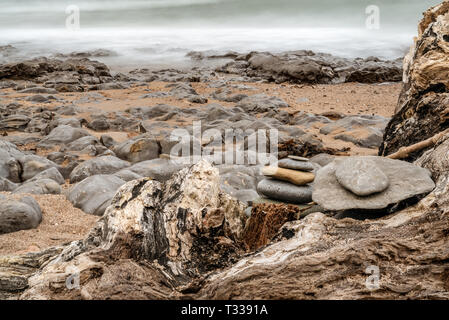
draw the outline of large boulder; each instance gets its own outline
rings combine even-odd
[[[278,109],[286,108],[289,106],[286,102],[279,98],[275,97],[271,97],[264,94],[256,94],[258,95],[253,95],[245,98],[240,101],[236,106],[236,107],[240,108],[249,113],[264,113],[270,111],[276,112],[281,111]]]
[[[24,181],[28,180],[45,171],[51,168],[58,168],[58,165],[51,161],[47,159],[40,156],[34,155],[26,155],[19,160],[20,164],[21,162],[22,172],[21,177]]]
[[[203,161],[190,168],[186,168],[177,173],[172,179],[164,183],[145,178],[127,183],[117,192],[105,214],[84,240],[74,242],[69,246],[40,272],[29,279],[29,289],[22,295],[23,299],[39,298],[44,299],[56,298],[59,293],[66,294],[66,298],[79,298],[87,295],[94,297],[110,295],[110,290],[116,290],[116,280],[107,280],[108,261],[127,260],[121,271],[123,277],[133,283],[141,276],[147,279],[145,287],[139,292],[132,289],[139,297],[146,298],[159,299],[171,293],[172,289],[162,288],[170,277],[172,281],[170,287],[186,285],[200,275],[233,264],[243,251],[239,241],[242,237],[246,219],[243,205],[220,191],[218,170]],[[78,270],[82,277],[83,294],[80,290],[68,290],[64,283],[74,270]],[[148,263],[143,269],[134,267],[125,272],[138,259],[144,259]],[[96,257],[103,256],[108,258],[102,262],[90,254],[97,252]],[[60,289],[55,291],[51,289],[56,287]]]
[[[395,114],[386,129],[383,143],[379,151],[379,155],[391,155],[403,147],[409,146],[429,138],[449,128],[448,114],[449,96],[449,44],[448,40],[449,20],[449,3],[446,1],[434,7],[425,12],[424,17],[419,26],[417,39],[404,60],[404,83]],[[429,147],[418,150],[410,154],[408,159],[415,160]]]
[[[60,184],[55,181],[51,179],[36,179],[36,180],[23,183],[22,185],[14,189],[13,193],[16,194],[61,194],[62,190]]]
[[[45,170],[52,168],[58,168],[58,165],[47,159],[38,155],[26,154],[19,150],[14,144],[0,140],[0,177],[5,178],[15,183],[19,183],[30,179]]]
[[[76,183],[83,180],[88,177],[101,174],[104,175],[113,174],[121,170],[130,166],[130,163],[113,156],[103,156],[95,158],[86,161],[74,168],[70,175],[70,183]]]
[[[101,216],[109,205],[111,200],[117,191],[126,182],[114,175],[95,175],[90,177],[89,177],[78,183],[70,189],[67,198],[75,207],[80,209],[86,213]]]
[[[6,141],[0,140],[0,177],[8,179],[14,182],[21,182],[21,166],[18,160],[25,155],[13,144]]]
[[[74,141],[86,136],[90,135],[86,130],[79,128],[75,128],[71,126],[65,125],[60,125],[55,128],[39,143],[38,147],[46,147],[50,148],[56,145],[67,145]]]
[[[166,159],[160,158],[141,162],[135,164],[128,169],[142,177],[147,177],[163,182],[171,178],[172,175],[186,166],[170,160]]]
[[[36,228],[42,220],[42,213],[39,204],[32,198],[28,196],[24,197],[18,201],[11,198],[1,196],[0,199],[0,234],[15,232],[21,230]]]
[[[160,148],[159,144],[156,139],[150,136],[146,135],[142,135],[131,139],[119,144],[114,145],[111,149],[119,158],[133,163],[141,162],[147,160],[152,160],[158,158],[160,153]]]
[[[377,210],[390,208],[399,204],[403,201],[416,197],[421,198],[429,193],[435,188],[435,184],[432,180],[428,170],[403,161],[371,156],[372,157],[358,157],[337,159],[328,165],[318,171],[314,182],[313,191],[313,201],[329,211],[360,210]],[[349,181],[351,177],[347,180],[341,176],[342,172],[348,174],[348,170],[353,177],[358,177],[357,183],[362,184],[358,186],[355,182],[351,185],[344,183]],[[372,187],[373,179],[363,180],[362,176],[368,173],[370,177],[381,171],[384,174],[375,176],[376,187]],[[388,182],[388,187],[385,188],[385,178]],[[371,192],[376,189],[377,193],[367,192],[368,188]],[[347,167],[352,167],[352,173]],[[339,181],[344,181],[342,186]],[[371,165],[371,171],[368,169]]]

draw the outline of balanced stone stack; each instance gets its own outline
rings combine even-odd
[[[312,202],[312,187],[310,184],[315,180],[315,175],[312,171],[316,169],[317,165],[310,162],[308,159],[294,156],[290,156],[277,162],[277,167],[265,167],[262,171],[263,175],[267,177],[258,184],[257,189],[258,193],[270,199],[288,203],[301,204]]]

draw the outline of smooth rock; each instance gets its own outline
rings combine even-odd
[[[40,142],[38,146],[43,147],[52,147],[55,145],[66,145],[80,138],[85,136],[89,136],[89,134],[86,130],[78,128],[74,128],[70,126],[66,125],[60,125],[51,131],[49,135],[47,136]]]
[[[181,164],[176,163],[167,159],[155,159],[153,160],[145,161],[135,164],[127,169],[143,177],[148,177],[162,182],[170,179],[172,175],[186,166]]]
[[[69,191],[67,199],[76,207],[80,209],[86,213],[101,216],[109,205],[111,200],[119,188],[127,182],[113,175],[96,175],[87,178],[73,186]]]
[[[57,168],[53,167],[50,168],[45,170],[39,173],[32,178],[27,181],[35,181],[45,179],[50,179],[56,182],[61,185],[65,183],[65,179],[64,178],[58,170]]]
[[[15,190],[19,185],[5,178],[1,177],[0,178],[0,191],[7,191],[9,192]]]
[[[280,168],[272,167],[264,167],[262,170],[262,174],[269,177],[275,178],[279,180],[286,181],[296,185],[301,186],[305,185],[314,181],[315,177],[313,173],[306,172],[302,172],[294,170]]]
[[[158,143],[154,138],[143,135],[126,141],[122,143],[115,145],[111,148],[114,153],[121,159],[134,163],[142,162],[143,161],[157,159],[160,153],[160,147]]]
[[[56,164],[49,160],[45,158],[35,155],[27,155],[22,158],[19,161],[22,167],[22,179],[26,181],[32,178],[38,174],[50,168],[58,168],[57,164]]]
[[[299,186],[291,184],[287,182],[280,181],[272,179],[265,179],[258,183],[257,189],[258,193],[271,199],[282,201],[290,203],[294,203],[299,204],[308,203],[312,201],[312,186]]]
[[[41,179],[33,181],[29,181],[23,184],[14,190],[12,194],[61,194],[62,190],[60,184],[55,181],[51,179]]]
[[[355,159],[370,160],[374,162],[377,166],[388,178],[390,182],[389,188],[383,192],[364,197],[359,197],[340,185],[335,174],[336,170],[345,159],[336,159],[328,165],[319,170],[315,179],[313,189],[313,201],[320,205],[328,211],[335,211],[355,209],[375,210],[380,209],[384,209],[392,205],[417,196],[426,195],[434,189],[435,185],[430,176],[430,172],[427,170],[407,162],[380,157],[369,156],[371,157],[354,157]]]
[[[315,168],[314,164],[310,162],[300,161],[295,160],[288,158],[284,158],[286,159],[279,160],[277,164],[279,166],[278,167],[287,169],[303,171],[313,171]]]
[[[381,192],[387,189],[390,183],[388,178],[376,165],[373,160],[349,158],[342,161],[335,171],[335,175],[339,183],[348,190],[357,195],[362,197]]]
[[[90,176],[101,174],[107,175],[109,174],[113,174],[121,170],[130,166],[130,163],[113,156],[103,156],[88,160],[84,162],[79,165],[71,172],[70,177],[70,183],[76,183],[81,181]]]
[[[39,205],[32,197],[24,197],[18,201],[3,196],[0,200],[0,234],[8,233],[35,228],[39,225],[42,220],[42,213]]]

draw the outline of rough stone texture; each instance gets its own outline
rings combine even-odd
[[[8,198],[0,198],[0,234],[35,228],[39,225],[42,220],[42,213],[40,208],[36,201],[32,198],[27,196],[18,201]],[[1,290],[1,284],[0,286],[0,292]]]
[[[250,96],[241,100],[236,106],[236,107],[240,108],[249,113],[264,113],[269,111],[273,111],[277,112],[279,109],[288,107],[288,104],[281,99],[276,97],[270,97],[264,94],[259,94]]]
[[[392,205],[396,205],[405,200],[420,196],[426,195],[434,189],[435,185],[430,176],[430,171],[407,162],[378,157],[352,157],[356,161],[363,161],[368,160],[375,163],[378,168],[387,176],[390,182],[390,186],[384,192],[375,194],[365,197],[359,197],[341,186],[336,177],[335,172],[346,159],[337,159],[325,167],[319,170],[315,179],[312,197],[314,201],[325,209],[331,211],[349,210],[353,209],[370,210],[384,209]]]
[[[387,189],[390,185],[388,177],[378,168],[375,162],[370,160],[349,158],[349,159],[344,160],[340,163],[335,171],[335,175],[338,181],[342,186],[356,195],[363,197],[364,196],[368,196],[372,194],[381,192]]]
[[[11,63],[0,65],[0,79],[31,80],[44,84],[44,86],[54,88],[58,91],[62,92],[77,91],[83,91],[83,86],[100,83],[109,82],[113,79],[106,65],[99,62],[90,60],[86,58],[82,59],[68,59],[66,60],[50,59],[42,57],[31,60],[15,63]]]
[[[244,232],[243,241],[250,251],[254,251],[270,243],[273,238],[278,232],[280,229],[286,222],[296,220],[300,210],[297,206],[289,205],[265,204],[258,204],[253,207],[250,218],[248,220]]]
[[[404,60],[404,86],[396,109],[396,113],[388,125],[384,137],[383,143],[379,151],[379,155],[388,155],[398,151],[400,147],[409,146],[433,136],[449,127],[449,44],[448,40],[449,34],[449,3],[446,1],[441,4],[432,8],[425,12],[424,17],[419,26],[419,34],[417,39]],[[416,160],[425,150],[421,150],[410,156],[410,160]]]
[[[106,213],[85,240],[74,242],[65,248],[61,254],[52,257],[42,269],[29,278],[29,288],[22,294],[21,299],[39,299],[104,297],[113,286],[116,293],[111,295],[116,298],[130,294],[134,297],[159,299],[180,296],[173,291],[176,286],[182,291],[190,291],[184,285],[203,274],[231,264],[243,252],[239,244],[246,218],[243,205],[220,192],[218,170],[205,162],[201,162],[191,168],[184,169],[175,175],[170,181],[163,183],[147,179],[136,180],[125,185],[118,191]],[[65,285],[66,280],[75,270],[79,271],[82,290],[68,290]],[[118,271],[124,276],[110,282]],[[127,277],[128,286],[121,283]],[[136,284],[141,289],[135,290]]]
[[[283,201],[291,203],[307,203],[312,201],[312,186],[297,186],[290,183],[271,179],[265,179],[258,183],[257,189],[258,193],[272,199]]]
[[[311,51],[301,50],[278,54],[274,54],[261,52],[252,52],[245,56],[240,56],[235,60],[217,69],[218,71],[228,73],[260,78],[279,83],[288,81],[295,83],[333,83],[354,82],[371,83],[382,82],[401,81],[402,71],[400,59],[393,61],[383,61],[377,58],[357,59],[347,59],[335,57],[329,54],[317,53]]]

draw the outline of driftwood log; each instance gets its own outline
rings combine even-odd
[[[426,140],[448,129],[449,125],[449,35],[449,1],[444,1],[443,3],[428,10],[418,27],[418,37],[404,60],[404,83],[395,114],[387,126],[383,142],[379,151],[379,155],[386,156],[398,152],[400,148],[411,146]],[[409,153],[406,159],[412,161],[416,160],[425,151],[430,148],[431,144]]]

